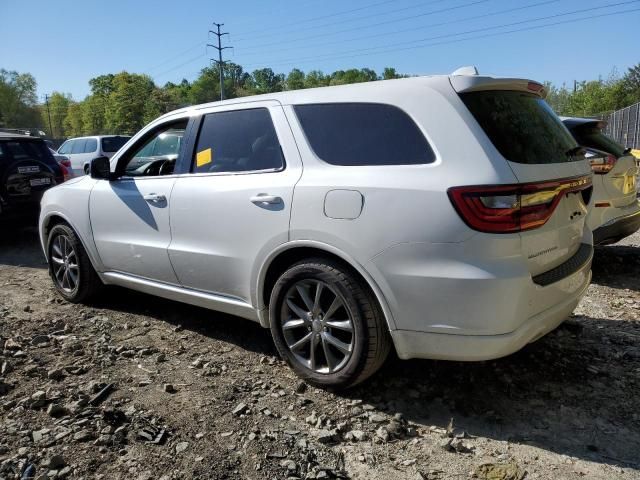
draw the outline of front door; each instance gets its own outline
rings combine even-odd
[[[96,247],[106,271],[123,273],[172,284],[178,283],[169,259],[167,249],[171,241],[171,231],[169,223],[169,209],[172,190],[175,182],[173,170],[180,152],[187,121],[183,120],[165,125],[153,130],[120,156],[116,169],[117,179],[109,181],[100,179],[92,191],[90,201],[90,217]]]
[[[294,186],[301,174],[301,164],[292,134],[280,105],[276,102],[261,102],[204,115],[197,138],[190,168],[177,178],[170,207],[172,234],[169,256],[182,286],[251,302],[254,272],[267,255],[288,239],[290,211]]]

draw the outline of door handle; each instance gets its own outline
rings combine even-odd
[[[167,196],[159,194],[151,193],[143,196],[144,200],[151,203],[159,203],[166,202],[166,197]]]
[[[255,204],[277,204],[282,203],[282,198],[278,196],[265,194],[259,194],[252,197],[251,196],[250,201]]]

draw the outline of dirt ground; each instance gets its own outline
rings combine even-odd
[[[177,479],[280,479],[293,478],[410,479],[640,479],[640,234],[596,252],[593,283],[575,315],[554,332],[506,359],[475,364],[429,361],[402,361],[392,357],[371,381],[338,395],[303,385],[278,358],[268,331],[249,321],[121,289],[108,289],[97,305],[77,306],[63,302],[54,294],[34,229],[0,229],[0,364],[0,479],[28,478]]]

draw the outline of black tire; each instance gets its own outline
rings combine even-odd
[[[270,328],[278,352],[300,378],[312,385],[323,388],[340,389],[351,387],[367,379],[381,367],[390,351],[391,343],[385,319],[377,301],[366,285],[346,267],[329,259],[313,258],[296,263],[283,273],[277,281],[270,296],[269,308]],[[301,320],[303,311],[290,309],[288,300],[293,300],[299,287],[309,284],[309,290],[321,283],[321,294],[314,295],[314,299],[321,296],[338,298],[342,303],[344,310],[334,310],[337,317],[349,316],[351,332],[335,331],[330,327],[321,327],[322,317],[327,312],[327,325],[346,322],[329,319],[332,304],[327,308],[316,307],[322,300],[314,302],[313,308],[304,309],[308,319]],[[292,349],[298,342],[291,338],[290,329],[299,329],[299,335],[305,338],[310,335],[318,338],[309,340],[309,357],[324,357],[325,361],[310,359],[303,365],[305,351],[297,355]],[[341,346],[350,342],[350,351],[333,372],[329,356],[334,358],[344,353],[334,348],[333,336],[343,334]],[[322,310],[317,319],[309,310]],[[283,329],[284,323],[297,325],[287,329]],[[296,303],[306,304],[301,295]],[[315,345],[315,354],[311,354],[315,339]],[[329,337],[333,338],[332,342],[324,342]],[[315,370],[310,367],[317,363]]]
[[[49,264],[49,272],[55,287],[59,294],[66,300],[72,303],[82,303],[88,301],[96,295],[103,285],[94,268],[81,242],[72,228],[65,224],[56,224],[48,234],[47,249]],[[75,280],[72,285],[70,283],[74,277],[70,274],[65,281],[61,281],[58,272],[60,268],[67,268],[59,263],[61,246],[63,239],[74,252],[76,263],[73,262],[73,256],[69,254],[70,260],[66,264],[70,266],[74,265],[78,267],[74,270]],[[65,256],[66,252],[62,251],[62,261],[66,262]]]

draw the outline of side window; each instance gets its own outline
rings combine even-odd
[[[275,170],[284,168],[284,160],[280,146],[269,111],[265,108],[258,108],[207,114],[204,118],[200,131],[194,156],[192,169],[192,173],[227,172]]]
[[[427,164],[435,161],[435,155],[427,140],[414,121],[402,110],[394,106],[383,104],[361,103],[333,103],[331,104],[318,104],[296,105],[294,109],[309,143],[315,154],[321,159],[329,164],[348,166],[395,165]]]
[[[86,139],[78,139],[73,141],[73,144],[71,148],[71,154],[80,154],[85,152],[85,147]]]
[[[189,120],[185,119],[180,121],[165,125],[155,130],[143,140],[126,153],[121,162],[122,167],[118,167],[123,175],[131,177],[152,176],[169,175],[173,173],[187,125]]]
[[[84,149],[84,153],[92,153],[96,152],[97,148],[97,140],[93,138],[88,138],[90,139],[86,139],[86,141]]]
[[[71,140],[67,140],[69,141],[64,142],[58,150],[58,153],[64,155],[68,154],[71,152],[71,148],[73,141]]]

